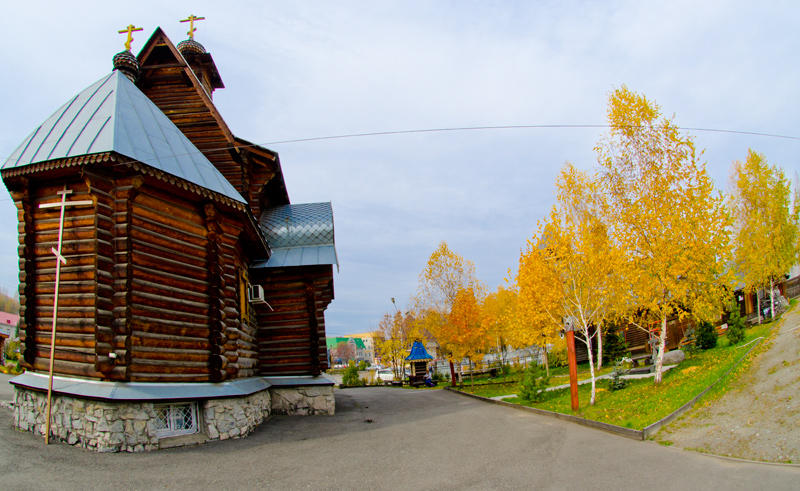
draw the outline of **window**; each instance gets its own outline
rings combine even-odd
[[[198,432],[197,415],[197,403],[184,403],[182,404],[175,404],[155,405],[154,408],[156,415],[156,434],[160,437],[166,437],[190,434]]]

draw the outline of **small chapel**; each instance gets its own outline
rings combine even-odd
[[[25,373],[10,380],[15,389],[14,422],[16,428],[96,451],[142,451],[245,436],[272,414],[327,415],[335,413],[333,382],[322,374],[328,367],[324,312],[334,297],[333,266],[338,266],[331,203],[291,204],[278,153],[234,135],[213,102],[213,92],[225,87],[211,54],[194,39],[195,23],[204,18],[189,16],[189,38],[175,45],[158,27],[136,56],[131,51],[132,33],[143,30],[132,25],[119,33],[127,35],[126,49],[113,57],[113,70],[70,99],[26,138],[5,162],[0,173],[19,213],[20,327]]]

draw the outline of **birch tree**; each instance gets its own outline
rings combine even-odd
[[[607,113],[610,130],[596,147],[603,185],[608,198],[608,213],[605,220],[616,243],[623,247],[626,257],[624,270],[632,308],[646,313],[646,321],[659,323],[655,383],[661,383],[663,359],[667,338],[667,318],[675,314],[680,318],[690,315],[699,320],[710,320],[720,314],[732,283],[732,276],[725,270],[730,257],[730,228],[732,221],[722,195],[716,191],[691,137],[682,133],[670,118],[663,117],[657,104],[623,86],[610,94]]]
[[[482,301],[485,291],[483,286],[476,277],[473,263],[449,249],[446,242],[442,241],[437,248],[431,255],[424,270],[420,275],[417,293],[412,299],[412,303],[420,330],[439,344],[440,348],[451,362],[451,371],[455,355],[448,340],[449,333],[447,324],[457,298],[460,292],[470,289],[474,294],[478,302]]]
[[[786,273],[797,260],[800,211],[800,206],[796,199],[792,202],[791,184],[780,167],[769,165],[765,156],[750,149],[744,162],[734,160],[730,174],[731,201],[735,220],[735,264],[745,283],[747,291],[757,291],[762,287],[770,287],[770,309],[774,320],[774,302],[773,293],[775,280]],[[757,294],[758,321],[761,322],[761,309],[760,298]]]
[[[592,350],[592,341],[598,335],[603,318],[616,300],[615,289],[617,282],[613,274],[619,267],[620,256],[607,234],[605,225],[601,221],[603,204],[597,182],[570,164],[565,164],[557,180],[557,202],[522,256],[517,281],[521,285],[520,302],[526,301],[529,308],[540,312],[540,317],[546,317],[551,327],[560,329],[566,324],[571,324],[577,334],[576,338],[586,345],[592,386],[590,405],[594,405],[596,397],[595,362]]]

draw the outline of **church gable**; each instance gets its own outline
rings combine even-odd
[[[257,215],[267,206],[281,205],[289,203],[277,154],[235,137],[218,111],[212,100],[213,91],[224,86],[211,56],[202,46],[191,38],[174,46],[159,27],[146,43],[138,56],[141,73],[137,83],[140,88],[206,156],[248,202],[253,213]]]

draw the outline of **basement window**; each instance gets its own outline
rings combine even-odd
[[[197,403],[184,403],[182,404],[174,404],[154,405],[156,416],[155,424],[156,426],[156,434],[160,437],[169,437],[196,433],[198,431],[197,416]]]

